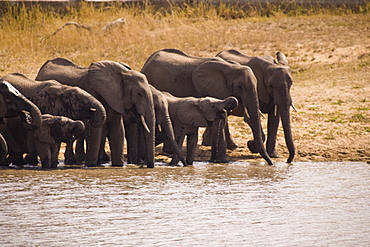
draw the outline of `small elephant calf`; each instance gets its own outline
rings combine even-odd
[[[19,159],[19,156],[22,156],[22,153],[28,153],[27,159],[33,163],[31,164],[37,164],[37,154],[40,158],[43,169],[53,168],[57,168],[58,162],[58,156],[61,142],[69,143],[83,133],[85,129],[85,126],[83,122],[79,120],[76,121],[63,116],[56,116],[48,114],[43,114],[42,119],[41,126],[37,129],[33,131],[29,131],[22,129],[22,125],[20,123],[19,118],[14,118],[7,120],[7,125],[10,135],[6,136],[12,139],[12,143],[16,143],[14,147],[9,147],[9,155],[7,159],[9,164],[12,161]],[[7,143],[11,142],[8,138]],[[24,133],[23,135],[19,135],[19,133]]]
[[[198,141],[198,133],[199,127],[208,127],[213,125],[215,121],[219,120],[221,121],[226,119],[227,115],[227,111],[230,111],[234,109],[238,106],[238,100],[234,97],[229,97],[223,100],[218,99],[211,97],[196,98],[194,97],[183,97],[185,98],[176,97],[167,92],[163,92],[167,100],[170,117],[172,122],[176,141],[181,150],[186,135],[187,137],[187,148],[186,161],[188,165],[192,165]],[[179,161],[178,157],[174,155],[171,162],[172,165],[176,165]]]

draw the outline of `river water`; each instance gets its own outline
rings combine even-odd
[[[118,168],[61,169],[52,171],[8,169],[0,170],[0,246],[262,246],[370,246],[370,165],[362,162],[344,163],[278,163],[274,166],[237,162],[221,165],[205,163],[197,163],[189,167],[174,167],[158,166],[153,169],[144,169],[133,166]]]

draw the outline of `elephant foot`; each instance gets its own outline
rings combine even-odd
[[[270,152],[268,150],[268,154],[271,159],[272,158],[279,158],[279,155],[278,154],[275,150]]]
[[[229,163],[227,159],[225,158],[221,159],[210,159],[210,161],[208,162],[215,163]]]
[[[24,159],[25,164],[28,164],[33,166],[37,166],[38,164],[38,159],[37,155],[36,155],[32,153],[33,154],[27,154]]]
[[[65,160],[64,164],[65,162],[65,165],[77,165],[77,160],[75,159],[67,159],[69,160]]]
[[[108,163],[110,160],[110,158],[106,152],[103,152],[102,163]]]
[[[247,145],[249,149],[252,153],[259,153],[259,150],[255,145],[254,141],[249,141],[248,140]]]
[[[168,148],[164,148],[161,150],[165,153],[170,155],[174,153],[173,152],[172,149]]]
[[[206,146],[211,146],[212,142],[211,140],[207,140],[206,138],[203,138],[201,145]]]
[[[152,162],[147,162],[147,168],[154,168],[154,163]]]
[[[227,145],[227,149],[232,150],[232,151],[238,148],[238,144],[234,143],[235,142],[231,142],[229,143],[228,141]]]

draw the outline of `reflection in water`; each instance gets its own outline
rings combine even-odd
[[[223,165],[197,163],[193,166],[180,168],[160,166],[153,169],[142,169],[132,166],[122,168],[82,169],[68,169],[48,171],[22,170],[0,170],[0,212],[1,246],[95,246],[100,245],[139,246],[187,246],[200,245],[205,246],[276,245],[323,245],[368,246],[370,242],[370,213],[369,206],[370,178],[369,165],[362,163],[295,163],[291,166],[281,162],[274,166],[252,165],[248,163],[237,162]]]

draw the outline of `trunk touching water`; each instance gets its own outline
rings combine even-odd
[[[253,96],[249,95],[248,99],[242,99],[242,104],[243,102],[244,107],[246,107],[250,118],[249,121],[250,127],[251,127],[254,139],[253,143],[255,147],[263,158],[264,158],[269,165],[273,165],[273,163],[266,150],[263,144],[263,139],[262,135],[260,119],[259,106],[257,98],[253,95]]]
[[[170,143],[173,151],[174,153],[183,164],[185,166],[187,166],[188,165],[181,151],[176,142],[171,121],[168,113],[166,113],[165,119],[163,125],[165,132]]]

